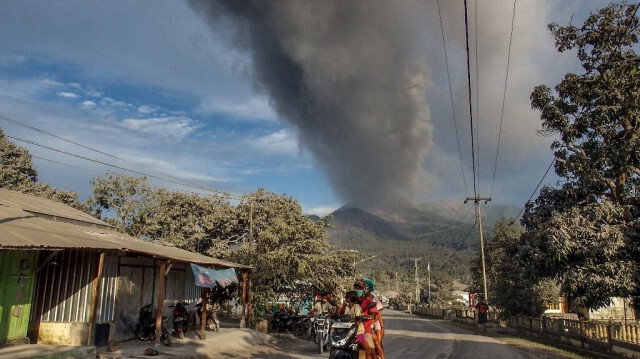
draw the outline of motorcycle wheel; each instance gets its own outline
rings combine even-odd
[[[310,342],[313,338],[312,337],[312,327],[309,327],[307,331],[308,339]]]
[[[214,320],[212,318],[208,318],[206,321],[206,329],[209,330],[213,331],[217,331],[217,329]]]
[[[137,338],[143,341],[147,341],[151,340],[151,336],[149,335],[145,335],[145,333],[142,327],[138,325],[135,330],[135,334]]]
[[[319,354],[323,354],[324,350],[324,334],[321,333],[321,334],[316,333],[316,336],[318,348],[318,352]]]
[[[180,339],[184,339],[184,331],[178,331],[178,338]]]
[[[164,332],[161,335],[160,339],[163,344],[167,346],[170,346],[171,344],[171,337],[168,333]]]

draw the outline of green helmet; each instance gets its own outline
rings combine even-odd
[[[365,279],[364,282],[366,286],[367,286],[369,290],[367,291],[371,292],[374,292],[375,290],[375,286],[374,282],[370,279]]]

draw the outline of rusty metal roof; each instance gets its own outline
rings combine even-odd
[[[145,241],[117,232],[114,227],[83,212],[63,204],[46,199],[0,188],[0,249],[32,249],[41,250],[64,249],[80,249],[113,250],[145,254],[153,257],[217,267],[252,268],[247,266],[222,260],[177,248]]]

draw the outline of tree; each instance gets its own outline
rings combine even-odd
[[[581,27],[550,24],[549,28],[555,35],[557,50],[561,52],[575,49],[585,72],[581,74],[566,74],[554,91],[544,85],[536,87],[531,96],[532,107],[540,111],[544,134],[558,136],[552,145],[556,159],[555,172],[565,179],[558,188],[545,187],[534,202],[528,203],[522,222],[527,231],[523,236],[523,246],[528,260],[537,265],[536,272],[537,276],[557,279],[562,285],[562,290],[574,303],[596,308],[608,304],[611,296],[640,296],[638,284],[640,254],[638,248],[640,204],[636,188],[640,183],[640,76],[639,71],[640,59],[634,51],[640,31],[637,15],[638,5],[612,4],[589,16]]]
[[[32,161],[32,157],[27,150],[16,145],[7,139],[1,128],[0,130],[0,187],[50,199],[59,202],[66,204],[89,213],[89,209],[79,201],[77,193],[56,189],[49,185],[38,182],[37,171],[34,167]]]
[[[89,199],[88,204],[97,216],[102,216],[103,212],[115,213],[115,217],[107,216],[103,216],[105,221],[117,227],[120,232],[128,234],[134,237],[139,237],[144,233],[146,224],[147,217],[151,212],[147,208],[151,203],[151,190],[146,177],[134,177],[110,172],[104,177],[100,178],[96,178],[91,182],[93,186],[93,197]]]
[[[560,293],[559,289],[552,280],[540,279],[536,274],[536,264],[523,255],[523,249],[522,236],[525,230],[512,218],[501,220],[495,224],[493,240],[487,241],[486,248],[486,254],[489,298],[490,304],[499,307],[501,315],[505,318],[515,315],[537,316],[543,313],[546,303],[557,301]],[[475,268],[476,287],[481,287],[482,279],[480,257]]]
[[[152,239],[173,244],[183,249],[219,258],[226,257],[229,253],[229,244],[233,239],[241,237],[236,208],[229,203],[229,196],[222,194],[207,196],[177,192],[171,192],[161,188],[152,192],[150,204],[141,210],[145,222],[141,232],[144,236]]]
[[[259,189],[255,193],[245,195],[238,207],[240,218],[244,219],[241,225],[244,230],[252,235],[251,242],[231,254],[230,260],[256,267],[252,274],[253,308],[257,308],[258,304],[277,299],[281,295],[302,301],[311,299],[317,292],[341,290],[347,287],[352,275],[353,251],[335,251],[327,241],[323,222],[314,221],[304,214],[300,206],[294,198],[284,195],[278,195],[264,189]]]

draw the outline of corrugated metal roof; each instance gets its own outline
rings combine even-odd
[[[252,268],[247,266],[222,260],[173,247],[166,246],[144,241],[115,231],[112,226],[89,215],[66,205],[42,198],[0,188],[0,248],[11,249],[83,249],[116,250],[141,253],[160,258],[170,259],[188,263],[193,263],[212,266],[242,268]]]

